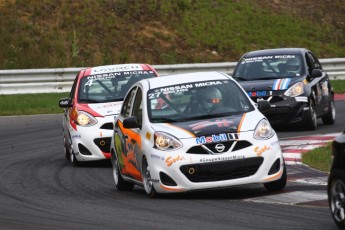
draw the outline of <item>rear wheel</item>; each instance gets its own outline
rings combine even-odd
[[[112,154],[111,158],[112,166],[112,172],[115,185],[118,190],[122,191],[126,191],[130,190],[134,188],[134,184],[124,181],[120,172],[118,165],[118,161],[116,156],[114,155],[116,154]]]
[[[283,189],[286,185],[287,179],[287,175],[285,163],[283,165],[283,173],[280,179],[272,182],[266,183],[264,184],[265,188],[269,191],[279,191]]]
[[[317,127],[317,117],[315,108],[315,104],[313,100],[311,98],[309,101],[309,109],[306,116],[303,121],[305,127],[309,130],[315,130]]]
[[[158,196],[157,192],[155,191],[151,177],[150,170],[150,168],[147,162],[147,159],[144,157],[142,161],[142,172],[143,178],[144,188],[146,192],[149,196],[149,197],[153,198]]]
[[[326,115],[323,117],[322,118],[323,123],[327,125],[331,125],[334,124],[336,115],[336,113],[334,99],[333,97],[332,97],[329,103],[329,107],[327,115]]]
[[[345,176],[343,176],[339,175],[334,177],[330,184],[328,193],[329,205],[332,215],[333,218],[338,227],[342,229],[345,229]]]

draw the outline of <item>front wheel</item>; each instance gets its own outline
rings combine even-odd
[[[124,181],[124,179],[122,177],[121,173],[119,169],[117,157],[112,154],[111,158],[112,168],[112,172],[115,185],[118,190],[122,191],[126,191],[130,190],[134,188],[134,184]]]
[[[332,97],[329,104],[328,113],[323,117],[322,118],[323,123],[326,125],[330,125],[334,124],[336,115],[336,113],[334,99],[333,97]]]
[[[266,183],[264,184],[265,188],[269,191],[279,191],[283,189],[286,185],[287,179],[287,175],[285,163],[283,165],[283,173],[280,179],[272,182]]]
[[[158,196],[157,192],[155,191],[151,177],[150,168],[147,162],[147,160],[144,156],[142,163],[142,172],[143,178],[144,188],[146,192],[149,196],[149,197],[153,198]]]
[[[336,176],[331,182],[330,184],[328,193],[329,205],[332,215],[333,218],[337,226],[342,229],[345,229],[345,180],[344,176],[338,177],[340,176]]]
[[[77,167],[81,165],[81,161],[80,163],[76,158],[74,153],[72,149],[72,152],[70,152],[70,158],[69,156],[70,161],[74,167]]]
[[[311,98],[309,101],[309,111],[308,109],[307,114],[303,121],[305,127],[309,130],[315,130],[317,127],[317,117],[315,107],[314,101]]]

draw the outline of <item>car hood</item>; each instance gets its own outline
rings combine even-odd
[[[234,140],[239,138],[235,135],[241,132],[245,132],[254,130],[259,121],[265,117],[262,114],[256,110],[251,112],[231,116],[221,117],[206,119],[196,120],[183,122],[165,123],[159,123],[153,124],[155,131],[159,131],[169,133],[176,137],[180,139],[198,137],[210,137],[210,138],[219,136],[219,134],[224,134],[229,137],[233,137]]]
[[[292,78],[271,79],[266,80],[262,80],[244,81],[239,81],[238,83],[242,86],[244,90],[248,92],[259,91],[268,91],[285,90],[287,89],[295,83],[303,81],[304,77],[294,77]]]
[[[123,102],[122,101],[120,102],[112,102],[102,103],[92,104],[88,104],[88,106],[91,111],[87,111],[90,112],[92,115],[97,116],[103,116],[116,115],[120,113],[121,107]]]

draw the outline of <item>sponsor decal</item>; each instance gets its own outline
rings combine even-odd
[[[265,146],[261,148],[257,146],[254,148],[254,152],[258,155],[256,156],[260,156],[265,152],[271,150],[271,147],[266,145]]]
[[[142,70],[142,67],[139,65],[130,65],[126,64],[128,65],[115,65],[101,66],[92,68],[91,74],[97,74],[106,73],[122,71],[129,71]]]
[[[284,79],[279,79],[275,80],[272,88],[274,90],[286,90],[288,87],[291,80],[291,78],[286,78]]]
[[[230,125],[234,125],[234,121],[225,119],[221,119],[221,120],[218,119],[214,121],[204,121],[193,124],[192,124],[188,127],[191,127],[193,131],[205,128],[206,127],[212,126],[223,127],[230,127]],[[236,126],[233,128],[236,129]]]
[[[165,161],[168,167],[169,167],[176,162],[179,161],[185,160],[186,159],[182,156],[178,155],[174,157],[170,156],[165,159]]]
[[[209,162],[225,161],[230,160],[244,159],[245,157],[243,155],[239,156],[234,155],[230,156],[222,156],[210,158],[204,158],[200,159],[200,162],[204,163]]]
[[[239,139],[238,134],[236,133],[221,133],[223,134],[215,135],[215,134],[210,136],[206,136],[196,137],[196,144],[201,144],[210,143],[226,141],[231,140],[235,140]]]
[[[75,134],[77,135],[72,135],[72,139],[81,139],[81,135],[79,134]]]
[[[296,58],[295,55],[273,55],[271,56],[262,56],[258,57],[244,58],[241,63],[242,64],[254,62],[262,62],[263,60],[272,59],[294,59]]]
[[[308,98],[306,97],[295,97],[296,102],[308,102]]]
[[[150,179],[151,182],[155,183],[159,183],[159,179]]]
[[[165,160],[165,158],[166,157],[162,156],[155,154],[151,154],[150,156],[152,159]]]
[[[279,141],[275,141],[269,144],[272,146],[277,145],[279,145]]]
[[[272,95],[272,91],[256,91],[252,92],[247,92],[248,96],[251,97],[261,97],[270,96]]]
[[[209,81],[205,82],[202,82],[186,84],[178,85],[162,88],[156,89],[151,93],[148,94],[149,101],[150,100],[156,99],[160,97],[161,93],[166,94],[181,92],[188,91],[192,89],[200,87],[204,87],[218,85],[225,84],[229,82],[229,81]]]

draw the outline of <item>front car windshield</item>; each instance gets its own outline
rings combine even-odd
[[[124,97],[131,86],[136,82],[143,79],[154,77],[156,76],[156,72],[149,70],[143,70],[141,71],[125,71],[121,72],[105,73],[93,75],[86,76],[81,79],[79,84],[78,99],[78,103],[101,103],[117,101],[123,101]]]
[[[274,79],[288,77],[297,77],[305,75],[305,70],[301,55],[297,54],[281,54],[279,55],[267,55],[251,57],[247,58],[245,57],[240,60],[239,64],[234,73],[233,76],[236,80],[245,80],[243,81]]]
[[[152,89],[147,93],[148,109],[150,122],[154,123],[167,122],[174,122],[208,118],[229,116],[248,112],[254,110],[254,108],[245,94],[236,83],[230,80],[210,80],[212,81],[197,82],[175,85]]]

